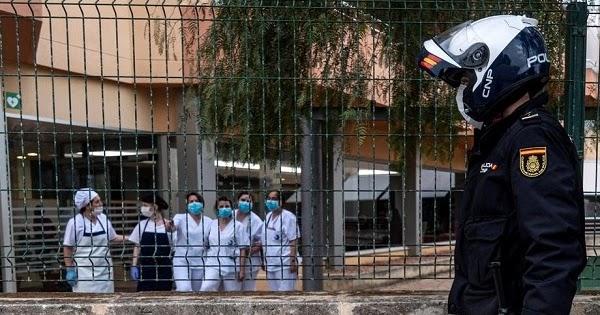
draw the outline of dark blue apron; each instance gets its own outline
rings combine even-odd
[[[168,291],[172,290],[172,278],[173,280],[171,253],[171,248],[167,233],[161,233],[147,232],[146,229],[149,219],[143,230],[140,245],[140,255],[139,259],[140,271],[140,278],[137,287],[137,291]]]

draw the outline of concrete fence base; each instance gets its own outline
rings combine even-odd
[[[128,293],[109,295],[59,294],[36,294],[0,295],[0,314],[17,314],[21,315],[36,314],[153,314],[161,315],[172,314],[228,314],[307,314],[311,315],[328,314],[446,314],[446,293],[426,294],[411,293],[375,294],[357,293],[347,294],[283,293],[276,295],[242,295],[192,294]],[[600,296],[588,295],[576,296],[572,314],[600,314]]]

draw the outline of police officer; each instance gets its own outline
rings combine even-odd
[[[503,15],[463,23],[425,42],[418,61],[420,68],[457,89],[456,101],[460,112],[475,129],[475,142],[469,158],[463,202],[456,218],[455,278],[449,296],[449,314],[568,314],[575,294],[577,278],[586,263],[582,183],[576,150],[562,126],[543,106],[549,100],[545,88],[549,78],[549,60],[543,38],[537,28],[537,20],[522,16]]]

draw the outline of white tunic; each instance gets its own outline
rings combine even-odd
[[[245,226],[236,220],[232,219],[222,231],[219,228],[219,221],[216,219],[211,222],[209,237],[209,248],[207,252],[206,268],[215,268],[219,269],[221,275],[233,273],[238,271],[237,261],[240,254],[240,249],[250,247],[249,238],[246,234]]]
[[[173,219],[176,229],[176,235],[177,239],[175,247],[174,266],[188,266],[194,269],[204,269],[204,264],[205,246],[208,246],[208,240],[211,224],[213,220],[203,215],[199,223],[198,224],[190,214],[176,214]]]
[[[299,238],[300,234],[295,215],[288,210],[282,209],[279,215],[273,218],[273,212],[268,213],[265,220],[262,244],[264,250],[267,267],[267,272],[276,271],[290,268],[290,255],[291,251],[290,242]]]
[[[262,242],[262,238],[264,227],[264,223],[262,219],[252,211],[240,222],[245,225],[246,233],[249,237],[250,247],[256,242]],[[261,258],[261,253],[257,252],[252,255],[247,261],[246,265],[250,267],[249,271],[257,271],[260,267],[262,263]],[[236,210],[235,215],[237,219],[238,210]]]
[[[104,236],[110,241],[116,237],[116,233],[111,222],[104,213],[97,215],[97,219],[95,224],[83,215],[79,214],[69,220],[65,229],[63,245],[72,247],[76,246],[78,241],[83,237],[84,229],[89,230],[91,229],[92,233],[96,233],[102,231],[104,231],[108,234]]]

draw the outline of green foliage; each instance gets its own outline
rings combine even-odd
[[[340,120],[346,124],[351,122],[355,123],[354,127],[359,146],[362,145],[368,134],[368,130],[370,118],[368,111],[354,108],[348,108],[342,112],[340,116]]]
[[[283,3],[279,1],[222,1],[215,11],[216,16],[200,47],[198,69],[200,84],[194,87],[200,114],[203,118],[203,133],[217,135],[219,141],[230,142],[237,137],[244,136],[242,141],[235,141],[239,152],[250,152],[258,150],[260,154],[236,154],[237,160],[250,161],[261,161],[265,159],[278,159],[285,153],[295,153],[301,140],[301,118],[310,119],[312,109],[316,107],[328,108],[336,119],[348,104],[363,106],[368,103],[366,96],[369,70],[368,56],[362,51],[360,43],[367,31],[367,23],[361,21],[355,10],[331,9],[326,7],[334,6],[342,9],[343,1],[296,1]]]
[[[402,157],[416,146],[424,153],[441,161],[449,160],[464,125],[454,105],[454,92],[445,85],[422,74],[415,62],[423,41],[462,21],[498,14],[526,14],[539,19],[550,50],[554,79],[561,79],[564,75],[564,13],[560,1],[534,1],[512,2],[483,1],[311,1],[223,0],[213,11],[213,21],[198,50],[197,77],[187,94],[190,106],[197,106],[202,133],[215,137],[235,160],[261,162],[265,160],[278,160],[285,155],[297,156],[302,134],[301,121],[312,117],[314,108],[325,109],[329,113],[325,132],[332,133],[352,121],[361,144],[369,132],[370,108],[376,105],[369,92],[378,89],[391,104],[389,121],[391,125],[390,146]],[[372,63],[382,64],[389,69],[389,76],[382,80],[374,80]],[[552,104],[560,104],[563,86],[551,83]],[[370,44],[375,48],[375,54],[363,48],[368,34],[378,34]]]

